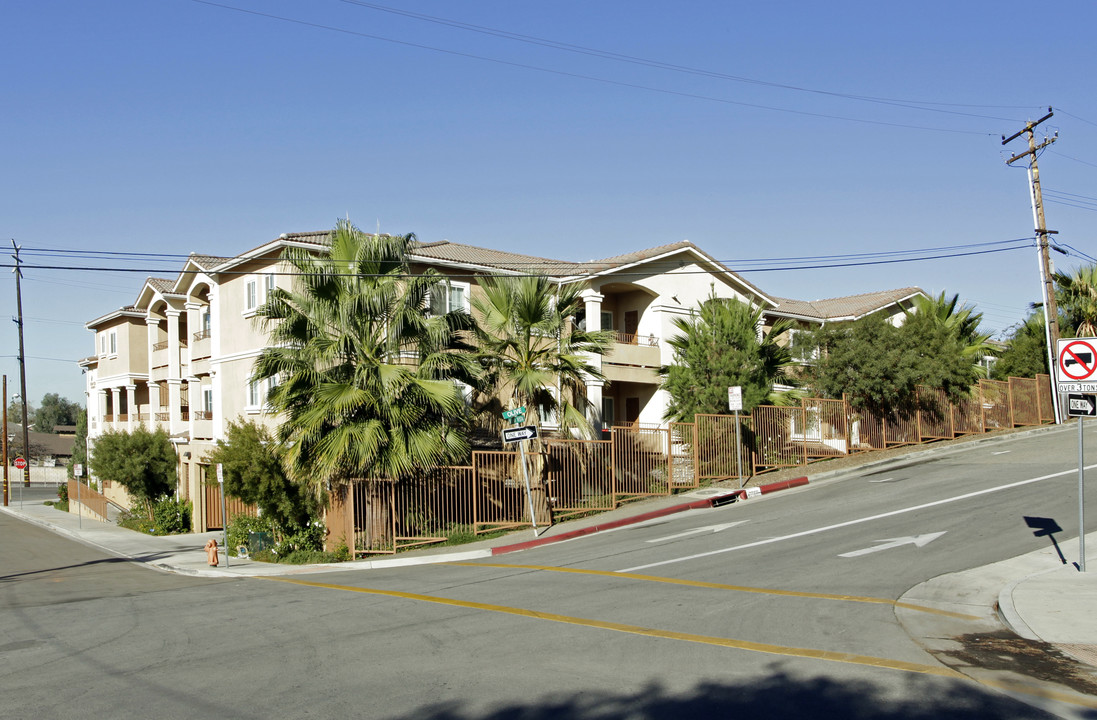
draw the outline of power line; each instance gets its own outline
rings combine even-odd
[[[549,48],[649,67],[749,84],[858,101],[884,104],[913,109],[987,119],[1009,121],[1013,119],[942,109],[949,107],[986,107],[1000,109],[1029,109],[1029,106],[1007,106],[942,103],[869,96],[825,90],[752,78],[671,63],[553,40],[395,8],[359,0],[339,0],[344,3],[441,25]]]
[[[604,78],[586,74],[553,69],[535,65],[442,48],[324,24],[237,7],[207,0],[190,0],[192,2],[250,15],[373,40],[512,67],[621,87],[731,105],[841,121],[900,128],[969,135],[993,136],[997,133],[926,126],[820,113],[739,101]]]
[[[1025,245],[954,252],[916,257],[865,260],[853,262],[837,262],[749,268],[742,272],[767,272],[858,267],[923,261],[999,253],[1025,249],[1031,246],[1031,240]],[[31,265],[23,262],[22,267],[27,270],[91,271],[102,272],[137,273],[164,272],[163,269],[51,265]],[[418,277],[414,274],[365,273],[323,273],[332,277]],[[487,272],[470,272],[468,276],[484,276],[533,277],[546,274],[533,272],[500,272],[495,273]],[[622,277],[651,275],[651,266],[641,271],[632,272],[625,270],[619,270],[614,273]],[[302,272],[270,271],[263,274],[289,277],[314,275],[314,273]],[[218,271],[217,275],[253,275],[255,271]],[[712,274],[709,270],[683,271],[677,274],[686,275],[690,274],[705,275]],[[0,268],[12,268],[12,264],[0,264]],[[556,263],[557,267],[571,263]],[[574,273],[560,276],[574,277]]]

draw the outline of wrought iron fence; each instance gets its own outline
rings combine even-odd
[[[738,444],[734,416],[697,415],[694,423],[673,423],[667,428],[632,426],[612,428],[606,440],[544,439],[542,452],[526,454],[530,494],[527,490],[519,453],[510,450],[473,452],[471,466],[437,468],[421,476],[397,481],[359,480],[333,494],[327,517],[331,543],[346,542],[356,555],[384,553],[501,530],[546,525],[554,519],[610,510],[630,500],[697,487],[701,481],[729,479],[843,455],[1052,421],[1050,376],[1043,375],[1033,379],[981,380],[966,399],[952,400],[939,389],[920,387],[917,408],[880,417],[853,409],[843,400],[809,398],[792,407],[758,406],[750,416],[739,416]]]

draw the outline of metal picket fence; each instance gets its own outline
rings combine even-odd
[[[385,553],[497,531],[529,527],[588,513],[609,511],[628,501],[698,487],[701,482],[739,478],[853,453],[945,439],[1004,428],[1052,422],[1053,416],[1050,376],[1002,381],[980,380],[968,397],[953,402],[941,389],[918,388],[918,409],[880,417],[853,409],[843,400],[809,398],[791,407],[759,406],[748,416],[740,416],[736,443],[736,416],[697,415],[694,423],[673,423],[664,429],[636,424],[612,428],[606,440],[543,438],[541,452],[526,452],[530,492],[526,488],[518,453],[511,450],[473,452],[470,466],[436,468],[420,476],[395,480],[362,479],[334,492],[328,509],[329,545],[345,542],[357,555]]]

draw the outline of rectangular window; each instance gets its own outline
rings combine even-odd
[[[430,290],[429,304],[431,315],[442,315],[453,311],[462,310],[466,312],[470,311],[469,291],[471,286],[467,283],[457,282],[447,280],[440,283]]]
[[[250,381],[247,386],[247,407],[250,408],[255,409],[259,408],[261,404],[260,389],[260,383],[255,381]]]
[[[107,334],[103,332],[100,336],[100,355],[107,355]]]
[[[207,333],[211,330],[211,315],[208,308],[203,311],[201,317],[201,329]]]
[[[602,402],[602,417],[603,423],[606,428],[612,427],[615,422],[615,417],[614,398],[610,397],[603,397]]]
[[[258,306],[258,283],[256,279],[252,278],[246,281],[245,288],[245,311],[254,311]]]
[[[600,311],[601,330],[614,330],[613,321],[613,313],[608,311]]]
[[[213,411],[213,392],[212,387],[202,387],[202,399],[203,411],[211,416]]]
[[[117,354],[117,336],[116,331],[111,331],[109,335],[110,354],[113,355]]]
[[[276,277],[273,273],[269,273],[265,275],[265,284],[264,288],[265,292],[265,298],[269,298],[271,292],[276,286]]]

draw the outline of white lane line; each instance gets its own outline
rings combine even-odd
[[[993,455],[998,455],[1007,454],[1011,452],[1010,450],[1006,450],[1004,451],[998,451],[990,453]]]
[[[1010,489],[1063,476],[1077,474],[1078,468],[1068,470],[1025,480],[1001,486],[978,491],[876,515],[778,537],[735,546],[623,569],[617,572],[628,573],[660,566],[683,562],[802,537],[916,511]],[[1097,463],[1083,468],[1089,470],[1097,467]]]
[[[885,478],[887,479],[883,479],[871,480],[868,482],[872,483],[885,483],[895,481],[898,479],[894,478]]]

